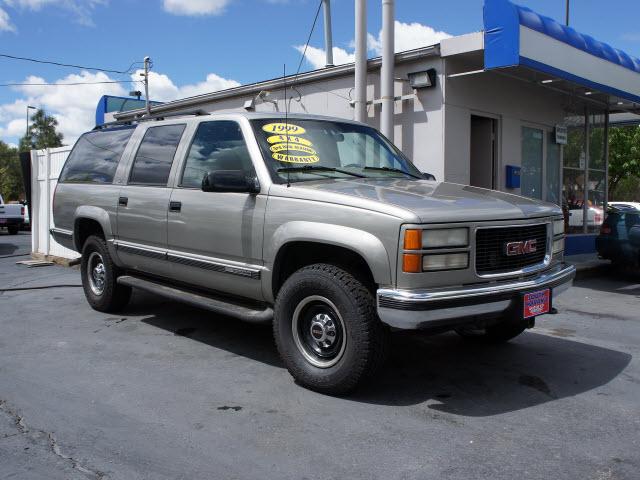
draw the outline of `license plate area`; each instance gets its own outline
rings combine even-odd
[[[551,293],[550,289],[546,289],[542,290],[523,294],[523,316],[525,319],[534,317],[548,313],[551,309]]]

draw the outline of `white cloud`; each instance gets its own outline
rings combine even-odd
[[[395,43],[395,52],[399,52],[437,44],[443,39],[451,37],[451,35],[445,32],[436,30],[432,27],[415,22],[413,23],[405,23],[395,20],[395,33],[394,37]],[[378,56],[382,55],[382,29],[376,37],[370,34],[367,37],[368,48]]]
[[[230,0],[163,0],[163,7],[166,12],[176,15],[199,16],[208,15],[218,15],[222,13]]]
[[[326,62],[325,50],[324,49],[308,46],[305,55],[306,60],[316,69],[324,67]],[[355,58],[353,53],[349,53],[344,49],[337,47],[333,47],[333,60],[335,65],[339,65],[347,63],[354,62]],[[304,45],[299,45],[294,47],[297,50],[302,54],[304,50]]]
[[[46,7],[51,6],[71,12],[75,17],[77,22],[83,25],[90,26],[94,25],[92,18],[93,11],[98,6],[107,4],[109,0],[4,0],[4,3],[12,7],[26,9],[34,11],[39,11]]]
[[[149,74],[150,99],[164,102],[211,92],[235,87],[241,84],[234,80],[221,77],[213,73],[208,74],[205,81],[194,84],[189,84],[179,87],[165,74],[151,71]],[[132,79],[140,79],[141,69],[132,74]]]
[[[15,26],[11,23],[10,18],[8,14],[4,9],[0,8],[0,32],[5,31],[14,32],[16,31]]]
[[[78,82],[101,82],[114,80],[103,72],[93,73],[84,71],[79,74],[71,74],[54,82],[54,86],[20,86],[13,89],[21,96],[10,103],[0,104],[0,137],[3,141],[16,143],[26,130],[26,109],[27,105],[45,109],[46,113],[55,116],[59,123],[58,129],[64,136],[64,144],[73,144],[80,134],[92,128],[95,124],[95,111],[99,98],[103,95],[126,96],[131,88],[126,84],[103,84],[64,86],[59,84]],[[168,101],[241,85],[237,82],[211,73],[201,82],[177,86],[167,75],[156,72],[150,72],[150,96],[153,100]],[[35,76],[28,76],[23,83],[46,83],[45,79]],[[131,76],[136,80],[140,79],[139,71]],[[139,83],[135,88],[142,89]]]
[[[442,31],[438,31],[431,27],[417,23],[403,23],[396,20],[394,37],[395,43],[395,52],[399,52],[432,45],[437,44],[443,39],[451,37],[448,33]],[[305,58],[315,69],[325,67],[325,49],[309,46],[306,52]],[[353,53],[338,47],[333,47],[334,64],[339,65],[356,61]],[[382,55],[382,32],[380,31],[377,37],[370,34],[367,35],[367,48],[376,56]],[[297,45],[293,47],[301,53],[304,51],[304,46]],[[354,50],[354,43],[352,40],[349,45],[350,50]]]

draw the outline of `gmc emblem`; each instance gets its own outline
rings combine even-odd
[[[507,256],[514,256],[527,254],[536,252],[537,248],[537,240],[535,239],[525,241],[511,242],[505,244],[505,252]]]

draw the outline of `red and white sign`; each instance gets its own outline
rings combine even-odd
[[[550,289],[545,289],[545,290],[524,294],[524,318],[530,318],[550,312]]]

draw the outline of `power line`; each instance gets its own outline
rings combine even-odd
[[[133,83],[141,82],[137,80],[121,80],[119,81],[108,81],[86,82],[57,83],[10,83],[0,84],[0,87],[19,86],[70,86],[85,85],[108,84]]]
[[[300,71],[303,62],[314,30],[317,22],[322,5],[322,0],[320,0],[318,6],[314,19],[311,29],[308,36],[307,41],[303,50],[297,70],[293,80],[292,84],[294,84]]]
[[[37,59],[6,54],[0,53],[0,57],[16,60],[27,61],[36,63],[47,64],[64,67],[74,68],[88,70],[99,71],[107,73],[122,74],[126,74],[130,73],[134,65],[142,63],[140,62],[134,62],[130,65],[128,69],[124,71],[115,70],[111,69],[107,69],[96,67],[83,66],[74,64],[69,64],[53,61]]]

